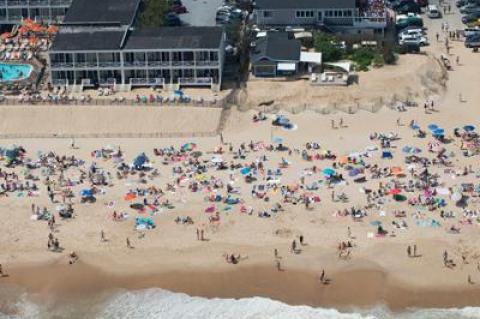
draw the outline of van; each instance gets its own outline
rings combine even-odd
[[[468,48],[479,48],[480,46],[480,34],[475,34],[465,38],[465,47]]]
[[[428,5],[427,10],[427,16],[432,19],[441,18],[442,15],[440,10],[439,9],[436,5]]]

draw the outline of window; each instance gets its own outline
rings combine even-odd
[[[273,15],[271,11],[263,11],[263,17],[266,18],[271,18]]]
[[[314,16],[314,11],[312,10],[298,10],[300,11],[296,11],[296,18],[313,18]]]

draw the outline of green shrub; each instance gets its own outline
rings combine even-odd
[[[318,32],[314,34],[313,46],[314,44],[315,51],[322,53],[322,58],[324,62],[337,61],[343,58],[343,53],[341,49],[336,46],[337,41],[335,37],[331,35],[324,33]]]

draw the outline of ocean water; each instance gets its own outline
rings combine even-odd
[[[119,292],[96,305],[87,303],[74,305],[57,305],[53,307],[34,303],[23,295],[10,310],[15,309],[14,313],[6,314],[0,314],[0,319],[37,319],[78,318],[115,319],[120,318],[137,319],[465,319],[480,318],[480,307],[474,307],[442,309],[414,309],[399,313],[392,313],[385,307],[379,306],[372,309],[347,312],[340,312],[334,309],[318,308],[306,306],[291,306],[271,299],[256,297],[240,299],[210,299],[190,296],[185,294],[175,293],[160,289],[149,289],[137,291],[123,291]]]

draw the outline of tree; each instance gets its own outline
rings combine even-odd
[[[169,9],[169,4],[168,0],[148,0],[145,4],[145,6],[139,18],[140,26],[145,27],[152,27],[163,26],[165,23],[165,16]]]
[[[337,43],[336,39],[334,36],[326,34],[327,33],[318,32],[314,34],[314,45],[315,51],[322,53],[322,57],[323,61],[327,62],[332,61],[336,61],[342,59],[343,53],[341,49],[337,47],[336,43]]]

